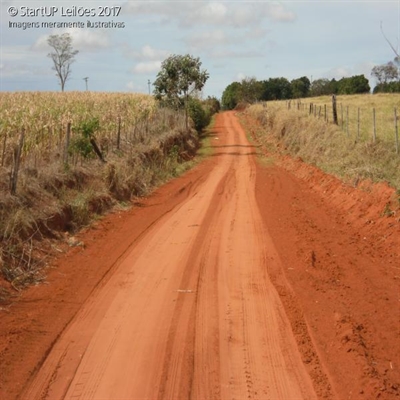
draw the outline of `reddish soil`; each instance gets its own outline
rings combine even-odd
[[[0,309],[0,399],[118,398],[281,399],[393,399],[400,396],[400,291],[400,223],[398,214],[383,212],[396,207],[395,191],[383,185],[364,185],[354,188],[298,160],[276,156],[273,164],[257,163],[255,155],[261,149],[249,144],[234,114],[224,113],[218,116],[212,139],[214,155],[184,176],[167,184],[129,211],[113,212],[76,237],[85,245],[75,247],[58,257],[48,271],[48,283],[25,291],[8,306]]]

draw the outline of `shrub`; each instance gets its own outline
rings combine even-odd
[[[81,135],[76,137],[71,141],[69,148],[69,154],[78,153],[85,159],[91,158],[93,155],[93,149],[92,145],[90,141],[93,137],[95,131],[99,129],[99,118],[91,118],[93,119],[84,120],[79,124],[73,127],[73,131],[78,133]]]
[[[198,132],[201,132],[210,122],[211,118],[211,114],[206,112],[200,100],[191,98],[189,102],[188,107],[189,115],[192,120],[193,120],[195,128]]]

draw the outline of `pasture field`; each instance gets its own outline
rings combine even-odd
[[[366,141],[373,140],[374,132],[374,109],[375,111],[375,131],[377,139],[394,143],[395,137],[394,110],[397,109],[397,117],[399,120],[400,114],[400,94],[383,94],[344,95],[336,95],[338,122],[342,130],[352,138]],[[310,105],[312,105],[312,115],[321,119],[325,119],[325,110],[328,123],[333,121],[332,100],[332,96],[321,96],[291,101],[290,109],[301,111],[305,114],[310,114]],[[288,102],[280,101],[275,102],[268,102],[268,106],[288,107]]]
[[[398,131],[400,108],[400,94],[379,94],[375,95],[361,95],[337,96],[337,103],[338,125],[333,124],[332,111],[332,99],[328,96],[287,101],[273,101],[265,103],[256,104],[247,108],[247,113],[258,120],[260,129],[252,129],[259,141],[268,147],[277,143],[281,143],[280,149],[307,162],[317,166],[326,172],[333,174],[347,181],[357,182],[361,179],[370,179],[375,182],[386,181],[395,188],[400,189],[400,164],[399,143],[396,137],[396,123]],[[375,108],[375,138],[374,133],[373,112]],[[395,118],[395,108],[397,112],[397,122]]]

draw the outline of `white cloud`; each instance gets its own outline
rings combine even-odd
[[[125,55],[129,57],[132,57],[137,60],[142,61],[159,61],[160,59],[164,59],[170,55],[170,52],[160,49],[156,49],[147,44],[146,43],[139,51],[133,50],[129,48],[125,51]]]
[[[145,74],[157,72],[159,71],[161,67],[162,61],[170,55],[169,51],[154,48],[147,44],[139,50],[133,50],[129,48],[125,49],[124,55],[129,58],[132,58],[139,62],[132,68],[132,72],[139,74]]]
[[[253,27],[255,28],[250,28],[243,36],[247,39],[262,39],[270,33],[273,32],[269,29],[258,27]]]
[[[37,64],[43,60],[43,55],[31,52],[28,46],[18,45],[13,46],[2,46],[1,51],[1,77],[14,77],[24,75],[43,75],[44,73],[43,68],[38,68]]]
[[[296,18],[296,17],[295,13],[287,10],[282,4],[272,3],[273,4],[268,4],[268,14],[271,19],[275,21],[284,22],[293,22]]]
[[[262,39],[269,33],[269,30],[261,28],[256,28],[254,29],[249,29],[239,33],[229,30],[209,30],[192,34],[185,37],[184,42],[190,47],[190,51],[205,51],[209,56],[218,58],[231,56],[236,57],[257,57],[262,55],[262,51],[253,51],[249,50],[249,45],[253,45],[258,48],[263,48],[265,53],[265,47],[271,48],[270,43],[263,44],[259,41]],[[236,48],[239,50],[233,51],[232,49]]]
[[[350,68],[346,67],[335,67],[337,68],[330,69],[327,73],[327,77],[333,79],[331,78],[340,79],[343,77],[348,77],[352,75],[351,70]]]
[[[110,41],[107,32],[102,30],[97,30],[93,31],[86,29],[73,28],[71,29],[57,30],[52,32],[52,34],[58,34],[69,33],[72,38],[72,47],[75,49],[89,51],[95,51],[99,49],[104,49],[110,47]],[[33,50],[45,51],[49,51],[50,48],[47,42],[49,35],[41,35],[32,46]]]
[[[165,57],[168,53],[168,52],[163,50],[159,50],[155,49],[148,45],[146,45],[142,48],[141,53],[143,59],[154,60]]]
[[[209,24],[222,24],[226,18],[228,13],[228,10],[225,4],[219,3],[209,3],[199,9],[199,12],[196,16],[194,13],[193,17],[197,20]]]
[[[371,79],[371,71],[375,64],[371,62],[362,62],[364,63],[359,63],[352,66],[339,66],[328,70],[324,77],[331,79],[335,78],[336,79],[340,79],[344,77],[349,77],[357,75],[364,75],[367,79]]]
[[[369,79],[371,75],[371,71],[372,69],[376,64],[370,61],[365,62],[361,63],[355,65],[354,69],[355,73],[355,75],[364,74],[367,79]]]
[[[227,45],[231,41],[222,30],[217,30],[215,31],[207,31],[200,33],[193,34],[186,38],[186,42],[188,45],[197,49],[214,48],[219,45]]]
[[[25,75],[30,75],[31,71],[28,65],[18,65],[6,63],[2,63],[0,67],[1,76],[2,78],[9,77],[19,77]]]
[[[1,48],[1,58],[3,62],[14,62],[22,60],[27,59],[27,53],[28,47],[23,45],[18,45],[10,46],[2,45]]]
[[[215,59],[220,58],[257,58],[262,57],[265,55],[263,51],[263,50],[256,51],[252,50],[223,50],[219,49],[221,50],[215,50],[210,52],[209,56]]]
[[[181,27],[190,28],[194,26],[209,25],[239,27],[253,27],[260,24],[263,20],[268,19],[279,22],[291,22],[295,20],[296,16],[294,12],[287,10],[285,6],[281,4],[264,2],[251,3],[245,2],[222,2],[196,1],[178,2],[171,0],[152,2],[141,2],[128,1],[122,5],[125,14],[146,15],[150,15],[161,18],[162,22],[175,22]]]
[[[239,7],[232,8],[230,14],[229,19],[226,23],[235,27],[239,27],[243,28],[255,26],[258,26],[262,20],[265,16],[265,11],[262,5],[256,4],[252,4],[245,8]]]
[[[151,61],[147,62],[141,62],[135,65],[132,71],[135,73],[141,74],[158,72],[160,70],[161,66],[161,61]]]
[[[245,74],[241,72],[240,72],[235,76],[234,80],[238,82],[240,82],[246,78],[246,74]]]
[[[37,51],[50,51],[50,48],[47,42],[49,35],[41,35],[31,47],[32,50]]]
[[[70,33],[73,39],[73,44],[77,49],[84,50],[92,50],[108,48],[110,45],[110,41],[106,31],[101,30],[91,31],[87,29],[81,30],[83,29],[71,29]]]
[[[142,15],[169,16],[176,16],[183,13],[187,14],[190,9],[193,9],[194,4],[191,2],[184,2],[158,1],[152,2],[154,1],[143,2],[145,1],[129,1],[122,4],[122,9],[124,14]],[[177,7],[179,7],[179,12],[177,12]]]

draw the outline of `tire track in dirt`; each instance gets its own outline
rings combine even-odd
[[[311,380],[305,369],[282,304],[267,274],[268,255],[265,250],[274,245],[263,227],[255,198],[255,180],[254,147],[249,144],[233,113],[218,115],[217,127],[218,141],[215,166],[203,182],[183,202],[159,219],[125,254],[111,277],[95,291],[55,345],[34,380],[21,398],[28,399],[163,398],[218,399],[316,399]]]

